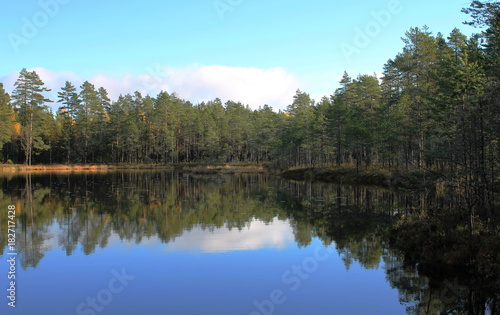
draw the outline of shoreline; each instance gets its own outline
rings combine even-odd
[[[287,179],[325,182],[354,185],[376,186],[387,188],[399,188],[412,190],[416,190],[429,187],[434,187],[438,181],[440,176],[423,170],[404,170],[393,168],[386,168],[379,166],[361,167],[357,169],[355,165],[345,164],[340,166],[310,167],[303,167],[293,168],[283,171],[278,175]]]
[[[435,174],[421,170],[411,170],[407,171],[376,166],[357,168],[351,165],[316,167],[297,167],[275,173],[279,170],[273,170],[268,163],[261,164],[246,162],[237,163],[187,163],[165,164],[148,164],[64,165],[38,165],[0,164],[0,176],[12,176],[30,174],[102,174],[121,171],[140,172],[177,171],[203,175],[226,174],[274,174],[287,180],[314,181],[352,185],[360,185],[399,189],[416,192],[424,188],[435,187],[442,179]],[[482,275],[487,270],[487,274],[495,277],[500,277],[499,251],[500,247],[500,229],[480,223],[473,232],[469,231],[463,218],[463,211],[455,208],[455,211],[431,215],[427,212],[408,214],[394,222],[388,234],[391,246],[399,250],[411,262],[463,267]],[[435,252],[443,253],[443,257],[434,256]]]
[[[375,186],[387,188],[399,188],[413,190],[434,186],[438,178],[435,174],[419,170],[402,171],[398,169],[392,169],[375,166],[357,169],[355,166],[347,164],[329,167],[295,167],[280,171],[271,168],[270,163],[241,162],[217,163],[202,162],[198,163],[141,164],[57,164],[49,165],[45,164],[28,166],[23,164],[0,164],[0,175],[5,174],[13,175],[28,174],[59,173],[69,174],[76,173],[102,173],[122,171],[181,171],[199,174],[214,174],[219,173],[223,174],[238,173],[270,173],[289,180],[326,182],[353,185],[360,185]]]
[[[45,173],[101,173],[119,171],[183,171],[197,173],[264,173],[266,169],[265,165],[253,163],[191,163],[175,163],[171,164],[83,164],[68,164],[46,165],[35,165],[29,166],[22,164],[0,164],[0,174],[22,174]]]

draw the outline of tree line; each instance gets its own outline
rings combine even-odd
[[[58,93],[58,101],[61,105],[55,116],[46,104],[53,102],[42,95],[48,90],[36,72],[22,69],[11,97],[0,82],[0,103],[2,159],[30,165],[36,163],[152,163],[255,161],[270,161],[277,139],[277,129],[283,125],[286,115],[274,112],[268,105],[254,111],[238,102],[229,101],[224,104],[218,99],[194,105],[190,102],[179,98],[175,93],[161,92],[155,97],[142,95],[138,92],[120,96],[117,100],[111,101],[105,88],[97,88],[87,80],[78,88],[68,81]]]
[[[121,96],[112,102],[105,88],[95,86],[86,80],[79,88],[67,81],[58,93],[59,110],[54,115],[47,105],[51,101],[43,95],[49,91],[35,71],[22,70],[10,96],[0,82],[0,142],[3,159],[21,163],[154,163],[234,161],[273,162],[282,167],[352,163],[358,166],[378,164],[388,167],[427,169],[449,174],[457,174],[465,184],[462,188],[480,194],[485,194],[484,188],[497,180],[500,154],[500,108],[499,103],[500,81],[499,67],[500,63],[500,7],[498,2],[483,3],[474,0],[470,7],[463,10],[473,18],[468,24],[482,28],[482,32],[468,38],[455,28],[447,37],[440,33],[434,34],[426,27],[409,29],[403,38],[404,48],[385,63],[382,79],[372,75],[362,75],[352,78],[345,72],[336,91],[316,102],[306,93],[298,90],[286,111],[275,112],[267,104],[255,111],[239,102],[229,101],[223,104],[220,99],[195,104],[163,91],[154,97],[137,92]]]

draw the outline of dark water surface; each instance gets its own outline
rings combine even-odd
[[[431,279],[421,274],[416,267],[404,264],[403,259],[390,249],[385,238],[390,222],[407,211],[411,198],[382,190],[314,183],[296,183],[264,175],[198,175],[169,172],[122,172],[124,173],[67,175],[61,174],[0,177],[0,230],[7,231],[7,208],[13,204],[16,208],[16,239],[14,251],[9,247],[7,233],[0,233],[0,282],[4,298],[0,298],[0,314],[174,314],[264,315],[277,314],[297,315],[348,314],[466,314],[469,289],[456,278]],[[8,306],[10,260],[16,251],[15,308]],[[485,313],[489,313],[485,299],[478,301]]]

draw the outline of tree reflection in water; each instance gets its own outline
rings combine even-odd
[[[498,283],[477,278],[462,271],[444,269],[439,266],[425,266],[406,261],[388,247],[387,236],[391,222],[407,212],[431,202],[428,192],[409,195],[373,188],[287,181],[264,175],[200,175],[172,172],[117,172],[105,174],[92,173],[75,175],[60,174],[32,175],[1,178],[0,207],[4,209],[10,204],[17,204],[17,243],[22,268],[36,268],[48,250],[56,246],[70,255],[80,248],[86,255],[90,255],[98,248],[105,248],[113,236],[125,241],[139,244],[150,238],[157,238],[166,244],[196,228],[212,231],[222,228],[243,230],[256,220],[270,224],[275,219],[288,221],[292,227],[295,240],[300,247],[310,245],[313,238],[320,238],[325,245],[334,243],[348,270],[354,261],[367,269],[385,268],[387,282],[399,291],[401,303],[405,304],[409,314],[496,314],[500,312]],[[7,243],[6,234],[0,236],[0,250],[4,253]],[[0,230],[6,230],[6,218],[0,218]]]

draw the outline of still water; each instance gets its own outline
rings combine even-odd
[[[147,315],[162,314],[275,315],[370,314],[436,314],[458,303],[461,287],[448,280],[433,284],[388,247],[385,237],[390,222],[405,213],[409,197],[382,190],[315,183],[297,183],[266,175],[201,175],[172,172],[120,172],[104,174],[53,174],[0,177],[0,230],[8,231],[7,208],[15,206],[15,248],[9,248],[7,233],[0,233],[0,281],[3,295],[0,299],[0,314],[142,314]],[[8,278],[14,251],[15,255],[15,308],[8,306],[11,282]]]

